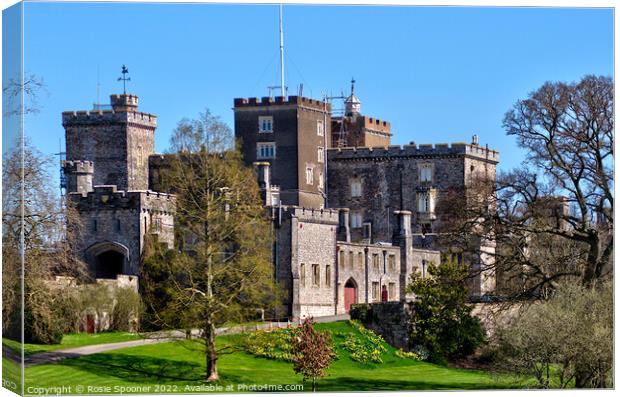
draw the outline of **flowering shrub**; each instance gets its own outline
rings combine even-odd
[[[297,329],[278,329],[269,332],[265,331],[259,331],[248,333],[242,340],[242,346],[245,351],[255,356],[284,361],[293,362],[292,347],[292,339]]]
[[[374,362],[375,363],[382,363],[383,361],[381,355],[387,351],[384,345],[384,340],[381,336],[377,335],[372,331],[365,328],[358,322],[354,320],[348,322],[361,334],[359,336],[352,333],[347,334],[344,341],[341,345],[342,348],[349,352],[352,360],[364,363]]]
[[[401,349],[399,349],[399,350],[395,352],[395,354],[397,357],[404,358],[409,358],[417,361],[421,360],[421,357],[417,354],[414,352],[410,352],[404,351]]]

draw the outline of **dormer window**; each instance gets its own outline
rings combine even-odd
[[[272,133],[273,131],[273,117],[271,116],[259,116],[259,132],[262,133]]]

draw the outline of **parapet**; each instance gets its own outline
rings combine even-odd
[[[281,206],[283,214],[292,217],[296,218],[300,221],[313,223],[326,223],[336,225],[339,223],[339,211],[337,208],[319,209],[306,208],[295,206]]]
[[[493,163],[499,163],[499,152],[495,150],[490,149],[476,145],[468,144],[459,142],[450,144],[445,143],[435,144],[412,144],[401,146],[397,145],[393,145],[385,147],[364,147],[360,148],[352,147],[327,149],[329,160],[368,159],[399,157],[438,157],[450,155],[457,155],[473,157]]]
[[[62,166],[67,174],[71,173],[82,174],[90,174],[94,173],[94,164],[92,161],[78,160],[65,160],[62,162]]]
[[[62,123],[64,127],[76,125],[121,124],[136,124],[140,126],[155,129],[156,127],[157,116],[148,113],[127,111],[118,111],[106,109],[107,110],[77,111],[67,111],[62,113]]]
[[[160,192],[156,192],[148,190],[124,191],[118,191],[116,185],[96,185],[91,192],[73,192],[68,195],[80,206],[82,210],[91,209],[95,210],[108,209],[154,210],[169,213],[174,213],[176,208],[176,199],[174,195]]]
[[[110,96],[110,103],[114,111],[133,111],[137,110],[138,104],[138,96],[129,94],[114,94]]]
[[[363,119],[363,127],[368,129],[382,132],[386,133],[390,133],[391,129],[391,124],[384,120],[380,120],[375,118],[364,116]]]
[[[331,112],[331,104],[320,100],[297,96],[289,96],[287,97],[278,96],[274,97],[250,98],[234,98],[234,109],[268,106],[274,106],[293,105],[306,107],[315,109],[317,110]]]

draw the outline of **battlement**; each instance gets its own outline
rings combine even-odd
[[[176,206],[176,199],[174,195],[161,192],[156,192],[148,190],[124,191],[125,190],[118,191],[116,185],[96,185],[91,192],[73,192],[68,194],[74,202],[83,209],[118,209],[153,210],[169,213],[174,213]]]
[[[296,218],[300,221],[305,222],[327,223],[337,225],[339,221],[339,212],[337,208],[321,209],[314,209],[295,206],[281,206],[284,215]]]
[[[300,106],[312,108],[317,110],[331,112],[331,104],[320,100],[297,96],[289,96],[287,97],[278,96],[274,97],[250,98],[234,98],[234,109],[268,106],[282,106],[287,105]]]
[[[363,127],[369,129],[389,134],[391,130],[391,125],[389,122],[366,116],[363,116]]]
[[[499,152],[495,150],[490,149],[474,144],[468,144],[460,142],[450,144],[444,143],[434,144],[412,144],[401,146],[397,145],[393,145],[386,147],[368,147],[358,148],[352,147],[332,149],[327,150],[329,160],[364,159],[369,158],[406,157],[428,157],[437,156],[458,155],[474,157],[494,163],[499,163]]]
[[[107,109],[105,110],[96,110],[66,111],[62,113],[62,125],[65,127],[75,125],[97,125],[106,123],[119,124],[137,124],[143,127],[156,128],[157,116],[147,113],[132,111],[120,111]]]
[[[94,164],[92,161],[78,160],[62,160],[62,167],[65,171],[65,173],[77,173],[90,174],[94,173]]]

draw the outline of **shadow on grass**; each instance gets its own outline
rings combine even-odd
[[[59,365],[70,367],[90,372],[97,376],[122,379],[127,382],[146,383],[184,381],[196,382],[204,379],[205,367],[199,363],[166,359],[143,355],[133,355],[106,353],[86,356],[74,359],[63,360]]]
[[[451,384],[443,382],[422,381],[414,380],[405,380],[368,379],[352,377],[327,377],[318,381],[317,387],[317,391],[374,391],[387,390],[398,391],[421,390],[480,390],[485,389],[489,390],[496,389],[508,389],[515,388],[508,385],[499,386],[496,384],[473,383],[459,384]]]

